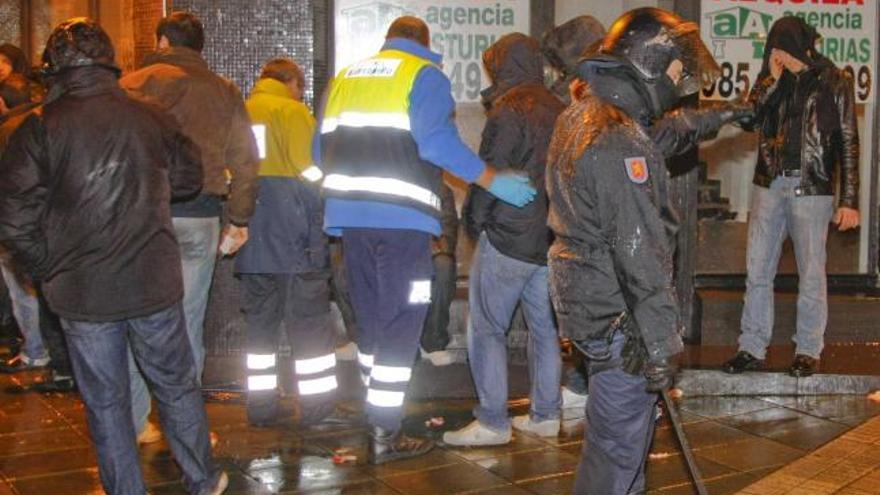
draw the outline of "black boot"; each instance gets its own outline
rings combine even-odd
[[[247,403],[246,407],[248,422],[251,426],[260,427],[270,427],[276,424],[278,417],[279,403],[279,399],[277,390],[265,390],[261,391],[252,391],[247,394]]]
[[[818,360],[807,355],[797,354],[789,370],[789,375],[798,378],[811,376],[818,370]]]
[[[758,370],[763,367],[763,361],[755,357],[751,354],[745,351],[739,351],[734,357],[723,364],[722,369],[725,373],[732,374],[738,374],[747,371],[751,371]]]
[[[63,375],[52,371],[45,377],[43,381],[37,382],[30,386],[31,390],[44,393],[64,393],[76,391],[76,384],[74,378],[71,376]]]
[[[364,423],[362,415],[356,412],[347,410],[333,402],[305,406],[301,406],[299,424],[299,429],[314,429],[319,430],[362,427]]]
[[[396,432],[375,426],[370,433],[367,454],[369,464],[376,465],[398,460],[420,456],[430,451],[434,446],[434,442],[429,439],[420,439],[407,436],[400,429]]]

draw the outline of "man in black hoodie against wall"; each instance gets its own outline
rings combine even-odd
[[[827,321],[826,243],[829,223],[833,221],[841,232],[859,226],[859,144],[852,78],[815,49],[819,34],[801,18],[790,16],[777,20],[771,28],[765,47],[762,70],[749,96],[757,114],[753,125],[759,132],[758,154],[749,220],[747,256],[747,282],[738,354],[722,366],[725,372],[736,373],[760,368],[771,339],[774,320],[774,299],[773,284],[783,243],[788,236],[792,238],[799,276],[796,333],[794,337],[796,355],[788,373],[795,377],[810,376],[817,370]],[[839,169],[839,197],[835,211],[835,169]]]

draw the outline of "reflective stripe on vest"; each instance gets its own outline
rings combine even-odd
[[[362,200],[372,200],[417,208],[430,215],[439,216],[441,200],[435,190],[440,184],[440,173],[437,167],[422,160],[418,153],[417,145],[411,134],[410,109],[410,93],[421,69],[435,66],[426,59],[398,50],[383,50],[373,57],[356,63],[340,72],[331,83],[321,125],[323,165],[325,175],[323,187],[329,197]]]
[[[354,177],[338,174],[329,174],[324,178],[323,188],[347,192],[358,191],[392,195],[413,200],[431,207],[439,211],[441,207],[441,202],[439,197],[431,191],[422,187],[398,179],[381,177]]]

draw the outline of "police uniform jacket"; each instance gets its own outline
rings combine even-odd
[[[589,91],[582,100],[574,102],[558,119],[551,146],[546,179],[550,201],[549,224],[556,237],[549,253],[551,293],[562,333],[576,341],[605,338],[616,319],[624,312],[630,314],[644,341],[651,359],[666,357],[679,353],[683,347],[679,332],[679,314],[673,282],[673,259],[678,221],[670,193],[670,178],[664,163],[666,157],[683,152],[704,138],[716,133],[722,122],[716,113],[681,110],[649,126],[629,116],[639,114],[640,110],[616,108]]]

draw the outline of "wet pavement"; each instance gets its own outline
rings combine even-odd
[[[459,449],[440,447],[423,457],[376,467],[364,464],[365,434],[360,428],[302,432],[296,428],[293,399],[285,399],[286,419],[274,428],[250,428],[238,394],[211,394],[207,407],[212,430],[220,436],[215,455],[231,477],[230,494],[304,493],[311,494],[562,494],[570,492],[580,452],[584,427],[580,410],[566,410],[563,431],[558,438],[546,439],[518,433],[512,443],[503,447]],[[862,396],[817,396],[809,397],[683,397],[677,404],[711,494],[732,494],[807,456],[823,445],[880,414],[880,405]],[[0,495],[91,494],[100,492],[94,454],[89,442],[84,410],[76,395],[40,394],[20,390],[39,375],[33,372],[0,377]],[[665,415],[659,422],[648,467],[648,481],[651,494],[694,494],[681,454]],[[473,399],[425,398],[409,404],[407,428],[415,433],[433,435],[469,422]],[[153,494],[185,493],[179,481],[179,473],[164,442],[142,448],[144,474]],[[862,454],[860,484],[840,493],[880,493],[880,484],[870,484],[880,473]],[[458,381],[467,370],[421,365],[422,380]],[[527,400],[511,400],[511,414],[526,412]],[[355,455],[355,462],[334,465],[333,454]],[[442,428],[427,429],[425,420],[440,416],[446,421]],[[350,396],[345,407],[356,411],[357,401]],[[834,491],[805,491],[797,493],[838,493]],[[872,451],[880,451],[880,445],[871,444]]]

